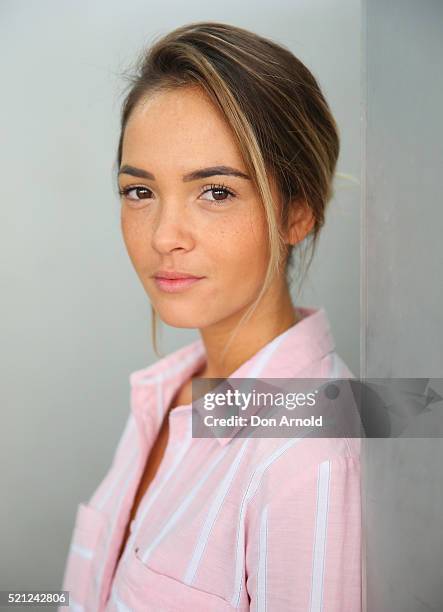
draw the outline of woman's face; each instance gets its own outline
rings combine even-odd
[[[125,129],[118,187],[125,192],[121,197],[121,219],[123,236],[130,258],[152,304],[164,322],[175,327],[203,328],[242,314],[257,297],[264,280],[269,255],[266,220],[259,196],[250,179],[230,129],[222,116],[203,91],[195,86],[153,94],[132,113]],[[180,288],[177,281],[155,280],[165,271],[189,274],[201,279]]]

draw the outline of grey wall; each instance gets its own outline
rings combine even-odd
[[[443,105],[443,3],[439,0],[366,0],[363,13],[364,53],[364,96],[366,113],[363,209],[364,230],[362,279],[363,373],[369,377],[412,377],[435,378],[443,376],[443,302],[441,229],[443,225],[441,178],[443,159],[443,124],[441,116]],[[365,476],[364,480],[367,547],[367,602],[369,612],[419,612],[443,610],[443,490],[442,483],[443,443],[440,438],[366,439],[364,456]]]
[[[211,19],[231,22],[271,37],[289,46],[317,75],[338,122],[343,143],[338,171],[360,177],[360,4],[351,0],[279,0],[250,3],[227,0],[220,4],[194,0],[157,3],[142,1],[3,1],[0,5],[0,55],[2,86],[0,122],[2,137],[0,153],[1,240],[1,325],[2,369],[1,398],[2,420],[0,454],[2,497],[0,508],[0,588],[55,589],[60,587],[77,502],[88,499],[108,468],[129,409],[129,372],[154,362],[150,344],[149,305],[125,252],[119,225],[119,204],[112,186],[112,170],[117,144],[120,95],[123,84],[119,75],[153,36],[190,21]],[[329,313],[339,352],[355,373],[359,374],[359,311],[360,185],[339,180],[319,247],[303,296],[294,296],[295,303],[325,307]],[[197,337],[194,331],[166,329],[163,335],[163,352],[168,352]]]

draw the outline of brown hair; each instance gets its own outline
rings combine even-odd
[[[162,37],[142,53],[136,64],[135,72],[126,76],[130,89],[123,102],[121,113],[121,129],[117,158],[118,168],[121,163],[124,131],[128,120],[135,107],[151,93],[167,89],[192,85],[200,85],[224,115],[237,141],[247,169],[261,198],[267,220],[270,252],[269,263],[263,286],[256,300],[242,318],[230,339],[230,343],[240,324],[249,318],[271,283],[275,274],[284,269],[287,279],[295,251],[304,259],[308,250],[301,252],[301,242],[290,248],[284,242],[281,232],[288,220],[290,206],[308,205],[314,219],[314,227],[303,242],[312,250],[300,284],[311,263],[320,230],[324,223],[326,206],[333,194],[332,184],[339,151],[339,134],[334,118],[315,78],[302,62],[283,46],[247,30],[223,23],[197,22],[180,27]],[[275,182],[281,201],[279,218],[271,196],[270,179]],[[159,357],[156,330],[156,312],[152,306],[152,330],[154,349]]]

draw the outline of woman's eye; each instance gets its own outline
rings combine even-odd
[[[201,198],[207,201],[222,204],[236,196],[230,189],[229,189],[223,185],[211,185],[202,191]],[[120,196],[135,202],[139,202],[143,200],[147,200],[152,198],[153,194],[151,190],[145,186],[129,186],[124,188],[119,189]]]
[[[232,198],[236,196],[231,190],[224,186],[220,185],[212,185],[208,188],[204,189],[202,195],[202,199],[212,202],[219,202],[223,203]],[[208,196],[210,197],[203,197]]]
[[[148,199],[152,196],[152,191],[148,188],[144,186],[135,186],[131,187],[127,187],[119,190],[119,194],[127,199],[137,201],[141,200]],[[129,195],[134,192],[134,195]]]

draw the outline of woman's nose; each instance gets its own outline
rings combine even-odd
[[[152,237],[152,245],[158,252],[165,253],[177,248],[182,248],[187,250],[192,248],[193,242],[191,227],[188,213],[185,206],[181,205],[177,202],[171,202],[169,203],[162,203],[158,208],[158,212],[154,222]]]

